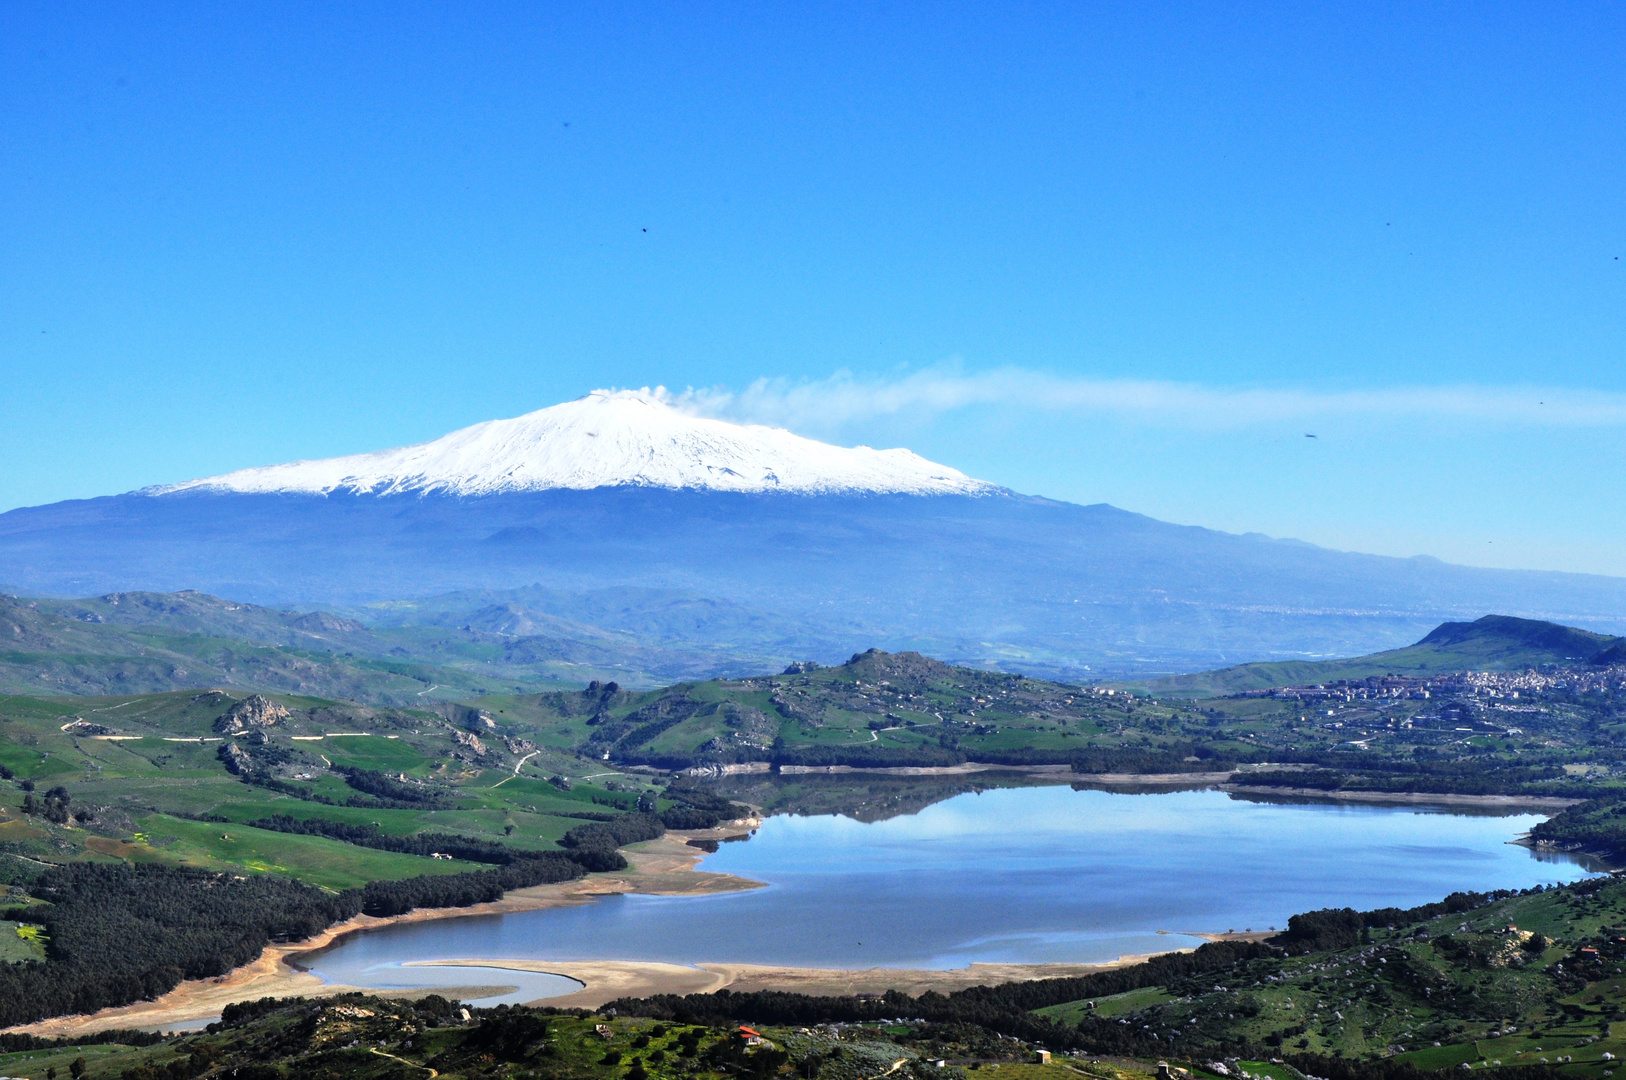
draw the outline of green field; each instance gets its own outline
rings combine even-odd
[[[251,873],[277,873],[338,890],[369,881],[485,869],[484,865],[382,851],[334,839],[249,828],[248,823],[280,815],[374,827],[387,836],[446,833],[531,851],[556,850],[559,837],[589,817],[628,810],[651,783],[567,754],[511,750],[499,732],[476,744],[457,741],[459,730],[433,711],[367,706],[306,696],[272,695],[287,714],[254,738],[222,736],[216,722],[242,697],[211,690],[102,698],[0,697],[0,761],[17,779],[0,785],[0,840],[13,854],[12,871],[66,859],[163,863]],[[76,817],[64,823],[20,812],[23,802],[59,785],[69,793]],[[346,768],[382,778],[419,803],[368,796],[346,779]],[[220,753],[230,740],[256,758],[254,784],[231,772]],[[547,775],[573,779],[549,784]]]
[[[39,928],[25,923],[0,920],[0,964],[45,959],[45,947]]]
[[[1087,1015],[1105,1018],[1135,1012],[1168,1002],[1172,997],[1167,990],[1161,987],[1147,987],[1119,994],[1093,999],[1094,1009],[1089,1008],[1091,1001],[1077,1001],[1035,1010],[1038,1014],[1061,1023],[1075,1025]]]
[[[438,860],[367,849],[330,839],[273,832],[241,826],[187,821],[161,815],[146,815],[137,819],[140,832],[147,837],[146,841],[93,845],[93,850],[138,862],[156,861],[221,870],[243,870],[284,875],[331,889],[356,888],[371,880],[401,878],[424,874],[451,874],[486,868],[482,865],[451,860]]]

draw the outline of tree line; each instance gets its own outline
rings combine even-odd
[[[415,808],[432,809],[447,808],[450,804],[445,794],[436,790],[405,782],[383,772],[347,766],[333,766],[331,771],[344,777],[347,785],[358,791],[389,803],[408,804]]]
[[[275,875],[242,876],[155,865],[67,864],[45,872],[30,885],[29,893],[46,904],[0,910],[0,919],[43,925],[47,939],[47,960],[0,964],[0,1027],[28,1023],[51,1016],[94,1011],[159,996],[187,979],[218,977],[254,959],[272,941],[300,941],[359,914],[390,917],[424,907],[466,907],[499,899],[507,891],[579,878],[589,871],[625,868],[625,860],[616,850],[591,849],[523,855],[490,870],[376,882],[334,894]]]
[[[1229,770],[1233,763],[1220,758],[1207,746],[1183,744],[1165,749],[1093,748],[1047,749],[1043,748],[977,749],[970,751],[939,745],[891,747],[873,743],[846,745],[789,747],[778,741],[768,756],[774,766],[926,767],[959,765],[968,761],[1005,765],[1067,765],[1079,773],[1123,772],[1128,773],[1185,773]]]
[[[307,785],[289,781],[267,774],[255,772],[239,773],[241,782],[309,802],[325,805],[367,809],[403,809],[414,810],[437,809],[457,809],[455,805],[442,799],[398,799],[358,793],[341,802],[322,793]]]
[[[301,940],[358,914],[388,917],[427,907],[466,907],[498,900],[507,891],[576,879],[587,873],[624,869],[628,865],[618,847],[662,836],[667,828],[708,828],[747,809],[697,787],[676,785],[666,794],[677,804],[657,813],[629,814],[576,826],[561,839],[562,852],[528,852],[487,840],[441,833],[391,837],[375,826],[276,815],[248,823],[253,827],[292,834],[321,836],[366,847],[416,855],[438,853],[493,865],[489,870],[375,882],[335,894],[273,875],[242,877],[177,867],[70,864],[47,871],[31,883],[30,893],[47,904],[0,911],[0,918],[44,925],[48,959],[0,966],[0,1028],[50,1016],[91,1011],[162,995],[183,980],[219,976],[255,958],[269,942]]]
[[[946,994],[928,991],[915,998],[894,990],[881,997],[828,997],[772,991],[657,996],[611,1002],[618,1012],[692,1024],[758,1023],[803,1026],[832,1022],[870,1022],[902,1016],[920,1018],[933,1025],[970,1025],[1058,1050],[1076,1049],[1099,1054],[1166,1055],[1179,1047],[1116,1019],[1087,1015],[1075,1025],[1063,1024],[1033,1013],[1048,1006],[1106,997],[1157,985],[1176,995],[1205,993],[1215,981],[1250,980],[1263,972],[1249,970],[1255,963],[1291,953],[1353,946],[1365,929],[1392,926],[1474,909],[1516,893],[1504,891],[1488,893],[1456,893],[1442,901],[1408,909],[1387,908],[1364,912],[1336,908],[1290,917],[1288,930],[1266,943],[1225,941],[1208,943],[1191,952],[1162,954],[1135,965],[1075,977],[972,987]],[[1250,1053],[1260,1051],[1219,1030],[1186,1034],[1192,1051]],[[1390,1080],[1412,1075],[1398,1071],[1375,1074]],[[1332,1073],[1315,1072],[1331,1080]]]
[[[300,819],[281,814],[246,822],[250,827],[289,834],[319,836],[373,849],[425,857],[440,853],[467,861],[506,865],[523,858],[533,857],[533,853],[519,851],[500,843],[445,833],[422,833],[404,836],[386,834],[373,824],[360,825],[318,818]]]
[[[1592,799],[1568,808],[1561,813],[1536,825],[1529,834],[1536,841],[1558,846],[1579,846],[1602,853],[1614,859],[1626,852],[1626,800],[1616,794]]]

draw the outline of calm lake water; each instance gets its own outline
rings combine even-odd
[[[657,960],[682,963],[729,962],[820,967],[959,968],[973,962],[1089,962],[1201,943],[1183,933],[1283,927],[1292,913],[1333,906],[1409,906],[1439,899],[1452,891],[1526,887],[1587,877],[1585,865],[1508,843],[1541,820],[1542,815],[1467,813],[1439,808],[1266,803],[1238,800],[1217,791],[1123,794],[1056,786],[988,790],[947,799],[916,814],[868,824],[837,816],[768,818],[749,842],[725,844],[700,867],[766,882],[769,887],[742,893],[693,897],[618,896],[580,907],[402,925],[352,937],[310,961],[314,972],[333,981],[365,986],[515,984],[516,974],[487,968],[432,971],[400,964],[437,959]],[[517,991],[481,1002],[519,1001],[572,991],[576,983],[538,975]]]

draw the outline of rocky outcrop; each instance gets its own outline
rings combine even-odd
[[[222,746],[217,753],[220,759],[231,773],[238,775],[248,775],[256,770],[251,756],[233,741]]]
[[[232,705],[214,724],[215,730],[223,734],[239,734],[254,728],[264,728],[288,719],[289,713],[286,707],[260,694],[255,694]]]
[[[487,749],[483,742],[472,733],[461,731],[453,731],[453,738],[458,745],[471,751],[476,755],[483,756],[487,753]]]
[[[363,633],[367,630],[365,625],[354,620],[337,616],[327,612],[318,611],[308,613],[291,620],[289,625],[296,629],[312,634],[331,633]]]

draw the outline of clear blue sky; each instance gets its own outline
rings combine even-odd
[[[1480,563],[1626,573],[1626,10],[1617,5],[806,5],[412,5],[71,5],[14,1],[0,9],[0,508],[101,494],[258,464],[395,446],[612,386],[699,387],[703,407],[843,442],[904,446],[1023,491],[1342,547]]]

